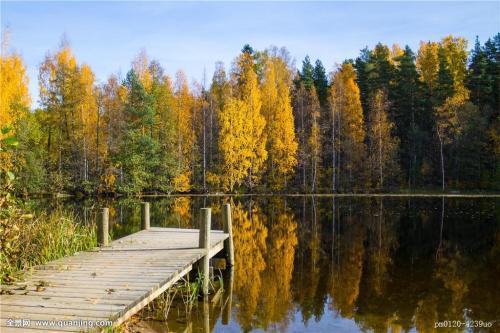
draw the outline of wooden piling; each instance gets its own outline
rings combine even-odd
[[[97,238],[98,246],[108,246],[109,238],[109,208],[103,208],[101,212],[100,221],[99,219]]]
[[[228,325],[231,320],[232,306],[233,284],[234,272],[232,268],[230,268],[226,271],[227,283],[225,280],[225,294],[223,303],[222,324],[224,325]]]
[[[141,229],[144,230],[148,230],[150,227],[150,203],[148,202],[143,202],[141,206]]]
[[[201,272],[203,277],[202,292],[203,295],[208,295],[209,289],[209,254],[210,244],[211,222],[211,208],[201,208],[200,221],[199,244],[200,248],[204,249],[205,256],[200,260],[200,264]]]
[[[210,326],[209,303],[208,296],[205,295],[204,297],[203,306],[203,312],[204,328],[204,332],[206,333],[210,333],[211,331]]]
[[[224,204],[223,211],[223,225],[224,233],[226,233],[230,236],[224,241],[224,246],[226,253],[228,264],[230,267],[234,266],[234,247],[233,243],[232,222],[232,218],[231,207],[229,203]]]

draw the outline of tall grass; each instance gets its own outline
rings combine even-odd
[[[2,242],[2,250],[0,254],[1,276],[1,283],[9,282],[13,279],[21,278],[24,271],[35,265],[42,264],[81,251],[89,249],[96,246],[96,233],[94,224],[86,225],[77,222],[76,216],[72,213],[58,209],[49,213],[42,213],[38,216],[24,215],[12,217],[3,223]]]

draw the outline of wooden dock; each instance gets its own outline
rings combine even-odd
[[[210,231],[210,209],[202,209],[200,229],[149,228],[149,204],[146,208],[147,214],[143,208],[143,230],[110,243],[105,246],[50,262],[35,268],[27,274],[25,281],[8,286],[2,286],[3,292],[0,302],[0,332],[23,332],[100,331],[96,326],[111,323],[115,327],[122,323],[149,303],[186,275],[198,261],[204,278],[203,289],[204,293],[208,293],[208,260],[224,249],[224,243],[229,244],[231,217],[229,205],[225,208],[225,231]],[[107,223],[107,213],[104,209],[103,222]],[[107,227],[101,228],[99,232],[107,232]]]

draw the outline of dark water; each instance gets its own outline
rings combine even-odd
[[[189,326],[193,332],[238,332],[242,331],[301,332],[458,332],[500,332],[500,207],[498,198],[353,198],[310,197],[262,197],[224,198],[182,197],[151,200],[151,222],[153,226],[195,228],[200,206],[212,207],[214,228],[221,228],[220,206],[222,202],[232,201],[236,264],[230,281],[226,273],[225,288],[222,303],[232,294],[231,311],[211,302],[205,313],[209,314],[209,322],[200,302],[188,316],[178,308],[172,310],[168,322],[143,322],[150,332],[182,332]],[[140,229],[140,201],[131,199],[105,202],[60,202],[64,207],[75,210],[83,220],[93,220],[97,207],[107,204],[110,208],[113,238],[118,238]],[[449,328],[435,328],[444,324]]]

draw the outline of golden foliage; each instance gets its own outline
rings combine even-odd
[[[236,185],[241,185],[245,178],[249,178],[250,188],[257,180],[267,157],[266,140],[264,133],[265,119],[261,113],[261,98],[257,80],[257,76],[253,68],[253,60],[249,54],[245,53],[238,58],[238,69],[236,74],[238,78],[237,85],[238,97],[229,97],[219,115],[219,124],[220,128],[219,139],[219,147],[222,161],[220,180],[224,189],[232,191]]]
[[[368,117],[369,119],[369,128],[368,135],[369,147],[370,169],[372,173],[372,184],[379,189],[384,188],[384,178],[395,178],[399,172],[397,163],[399,146],[399,139],[391,134],[394,124],[389,120],[388,116],[389,104],[386,92],[380,90],[376,91],[370,102],[371,105]]]
[[[176,132],[176,143],[177,149],[178,171],[179,174],[174,181],[174,187],[177,191],[184,192],[188,191],[191,187],[191,172],[190,168],[194,163],[194,152],[195,138],[193,118],[193,114],[194,98],[189,89],[187,79],[183,71],[178,71],[176,75],[175,88],[175,102],[173,110],[173,115],[174,125]]]
[[[8,137],[14,137],[16,133],[15,128],[16,123],[25,116],[31,102],[28,90],[28,79],[24,65],[20,56],[15,53],[7,53],[5,49],[7,48],[6,33],[2,42],[2,53],[0,57],[0,140]],[[2,149],[2,142],[0,141],[0,175],[13,170],[14,165],[13,156],[10,151]],[[1,131],[6,128],[10,128],[6,134]]]
[[[454,37],[451,35],[442,39],[440,44],[444,51],[444,54],[447,60],[448,65],[448,69],[453,79],[454,86],[455,90],[460,90],[464,88],[465,84],[465,78],[467,74],[467,68],[468,52],[467,50],[468,44],[466,39],[461,37]]]
[[[14,53],[4,55],[0,56],[0,127],[12,125],[21,118],[29,106],[31,102],[28,90],[28,79],[24,65],[20,56]],[[0,132],[0,138],[3,136]]]
[[[104,122],[100,122],[100,114],[97,105],[97,90],[94,85],[95,77],[89,66],[85,64],[79,66],[70,48],[66,43],[54,54],[48,54],[40,67],[39,82],[41,103],[45,108],[47,115],[45,129],[49,134],[48,155],[53,164],[57,163],[60,175],[62,163],[69,164],[73,163],[75,168],[79,167],[74,162],[78,161],[82,169],[77,172],[83,176],[83,180],[87,180],[91,168],[95,171],[98,167],[100,158],[104,158],[108,148],[102,143],[106,141],[104,137]]]
[[[339,125],[337,136],[338,140],[337,149],[340,153],[349,152],[344,154],[343,164],[339,166],[338,174],[349,175],[349,182],[352,182],[352,176],[355,175],[360,178],[364,178],[364,171],[363,164],[366,154],[365,138],[366,134],[362,108],[360,97],[360,90],[356,82],[356,74],[353,67],[350,63],[346,63],[333,75],[333,83],[330,89],[330,103]],[[345,180],[344,177],[340,178]]]
[[[152,86],[153,78],[149,69],[149,62],[147,54],[144,48],[134,59],[132,62],[132,68],[136,74],[140,81],[143,86],[147,92],[150,92]]]
[[[459,122],[459,117],[460,109],[466,106],[470,102],[467,102],[468,95],[465,89],[461,91],[464,93],[457,93],[447,99],[442,106],[436,108],[436,122],[438,134],[445,144],[451,143],[460,133],[462,128]]]
[[[393,44],[391,50],[389,60],[393,65],[399,65],[397,58],[403,55],[404,54],[404,50],[397,44]]]
[[[432,91],[435,85],[437,79],[437,75],[439,68],[439,60],[438,56],[439,50],[439,44],[435,42],[429,42],[420,42],[420,47],[416,59],[416,65],[420,80],[426,84]]]
[[[183,172],[185,173],[181,173],[174,177],[173,182],[172,180],[174,189],[178,192],[188,192],[190,189],[190,179],[191,173],[188,171]]]
[[[297,162],[296,156],[298,145],[295,135],[295,130],[289,85],[290,77],[290,73],[284,61],[278,57],[272,57],[266,61],[266,65],[262,87],[262,113],[266,121],[267,145],[270,179],[271,185],[276,188],[282,188],[287,180],[291,175]]]

